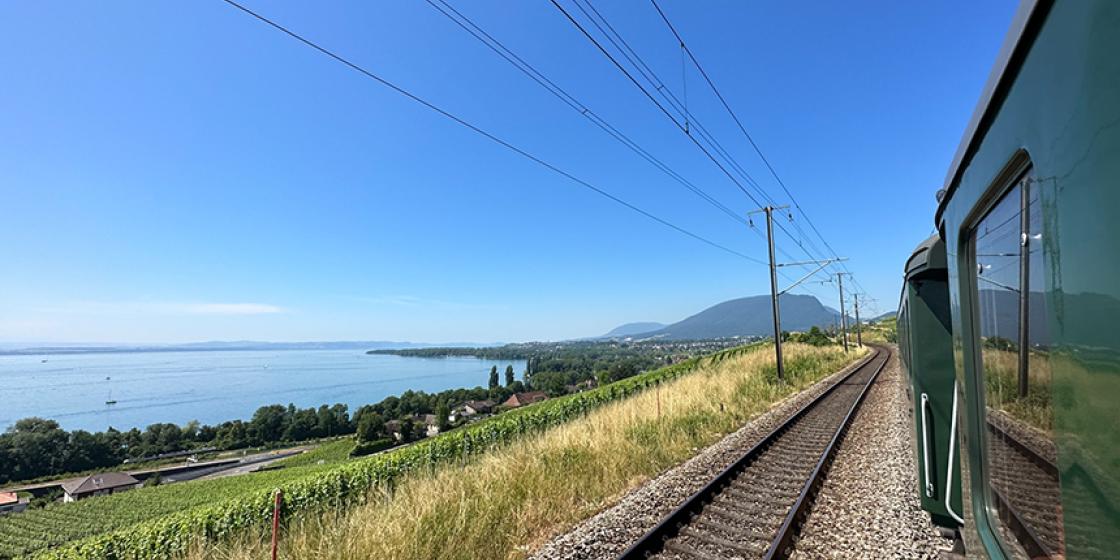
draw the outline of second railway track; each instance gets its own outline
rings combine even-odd
[[[890,358],[889,349],[876,348],[875,353],[860,366],[799,410],[682,504],[619,556],[619,560],[646,558],[701,560],[761,558],[783,558],[788,555],[794,538],[837,448],[866,393]]]

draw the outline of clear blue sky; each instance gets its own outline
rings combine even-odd
[[[217,0],[196,2],[7,2],[0,5],[0,107],[0,249],[0,341],[125,341],[405,339],[423,341],[507,341],[588,336],[634,320],[674,321],[719,301],[768,291],[766,267],[728,255],[639,216],[472,133]],[[1011,0],[935,2],[665,2],[663,7],[803,207],[883,311],[895,308],[902,264],[912,246],[932,232],[933,201],[1015,11]],[[585,180],[687,229],[764,260],[763,241],[659,172],[554,98],[424,2],[281,2],[245,0],[250,7]],[[736,212],[745,213],[753,204],[547,1],[459,1],[453,5],[599,114]],[[678,96],[682,95],[680,51],[650,4],[642,0],[595,4]],[[780,203],[787,200],[691,68],[685,76],[691,109]],[[816,284],[810,289],[836,307],[835,289]],[[779,245],[801,257],[790,239],[779,237]]]

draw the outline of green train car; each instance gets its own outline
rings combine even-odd
[[[959,514],[961,507],[959,457],[957,453],[956,427],[952,420],[958,401],[954,398],[955,374],[952,350],[952,336],[947,264],[944,245],[939,236],[933,236],[918,246],[906,263],[904,280],[897,319],[899,353],[902,366],[908,380],[907,393],[910,400],[916,436],[914,440],[916,463],[919,468],[917,489],[923,509],[930,513],[932,522],[954,534],[963,521]]]
[[[935,219],[946,269],[950,346],[938,345],[941,360],[951,360],[954,382],[948,401],[957,403],[956,413],[943,418],[930,416],[931,430],[954,433],[944,453],[959,456],[962,540],[967,557],[992,558],[1110,559],[1120,557],[1120,221],[1116,216],[1120,206],[1120,2],[1113,0],[1024,1],[949,172]],[[914,350],[924,346],[930,321],[908,323],[910,374],[921,376],[930,352]],[[916,301],[903,296],[912,313]]]

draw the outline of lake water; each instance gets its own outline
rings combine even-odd
[[[368,355],[356,350],[274,350],[266,351],[204,351],[70,354],[0,356],[0,431],[22,418],[36,416],[57,420],[63,428],[101,431],[110,426],[123,430],[159,422],[183,424],[193,419],[209,425],[235,419],[248,419],[260,405],[293,403],[300,408],[337,403],[349,404],[350,410],[411,389],[429,392],[487,385],[490,367],[496,364],[503,375],[506,365],[513,365],[519,379],[525,368],[524,361],[493,362],[470,358],[417,358],[388,355]]]

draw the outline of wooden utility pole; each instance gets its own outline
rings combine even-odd
[[[279,528],[280,514],[283,494],[281,490],[275,490],[274,500],[274,504],[272,524],[271,557],[272,560],[277,560],[278,552]]]

